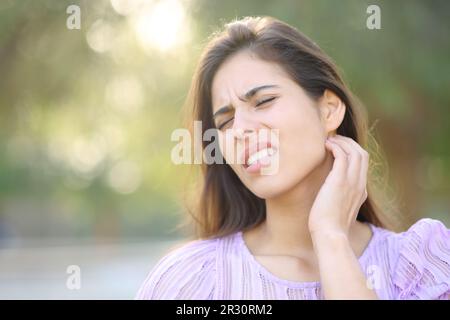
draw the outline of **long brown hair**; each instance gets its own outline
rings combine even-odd
[[[334,63],[314,42],[290,25],[270,17],[248,17],[226,24],[224,30],[213,35],[203,52],[193,78],[187,102],[188,126],[196,120],[202,123],[202,135],[207,130],[215,127],[212,116],[211,88],[214,75],[225,60],[238,51],[246,49],[261,59],[279,64],[296,83],[303,88],[310,97],[315,100],[319,99],[326,89],[332,90],[346,105],[346,112],[343,120],[336,133],[352,138],[370,153],[373,170],[372,152],[368,148],[369,131],[367,125],[367,115],[365,110],[344,83]],[[204,238],[224,236],[242,230],[249,229],[264,221],[266,214],[265,200],[258,197],[249,190],[227,164],[202,164],[202,181],[196,207],[190,211],[195,220],[197,236]],[[356,220],[384,227],[388,225],[385,218],[381,195],[374,186],[375,182],[374,171],[369,169],[367,189],[368,197],[361,207]],[[209,141],[202,141],[203,150]]]

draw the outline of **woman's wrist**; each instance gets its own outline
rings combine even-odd
[[[324,291],[325,299],[377,299],[376,293],[367,287],[367,281],[355,255],[347,235],[343,232],[320,232],[313,235],[313,241],[314,249],[318,260]]]
[[[348,237],[344,232],[332,231],[320,231],[318,232],[311,233],[314,249],[317,255],[322,252],[329,254],[330,253],[336,253],[341,251],[350,248],[350,243]]]

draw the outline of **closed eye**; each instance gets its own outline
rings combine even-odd
[[[258,107],[262,105],[271,101],[275,100],[278,97],[273,97],[266,99],[258,102],[256,105],[256,107]]]
[[[233,117],[227,120],[221,124],[219,125],[217,129],[220,130],[231,121],[235,118]]]
[[[255,107],[258,107],[270,102],[276,99],[278,97],[271,97],[260,101],[256,103]],[[231,117],[231,118],[225,121],[217,127],[218,130],[222,130],[222,128],[232,121],[234,118],[235,117]]]

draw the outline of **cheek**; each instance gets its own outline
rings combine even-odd
[[[308,167],[321,160],[325,154],[325,138],[320,119],[313,113],[308,113],[304,112],[303,114],[290,114],[288,118],[284,119],[283,124],[280,129],[280,146],[281,150],[280,157],[280,165],[284,165],[295,166],[300,169],[304,166]]]
[[[238,147],[234,144],[234,140],[231,136],[221,133],[219,136],[219,143],[220,151],[223,157],[223,158],[230,167],[236,174],[242,182],[246,183],[245,178],[243,174],[242,168],[238,161],[239,154]]]
[[[280,164],[283,165],[283,163],[289,164],[298,168],[311,165],[322,159],[325,154],[325,146],[322,137],[315,132],[314,130],[310,131],[306,128],[299,134],[287,134],[281,138],[282,140],[282,152],[281,156],[285,155],[285,157],[280,159]]]
[[[227,163],[233,163],[235,162],[233,159],[234,155],[233,148],[234,150],[233,145],[232,146],[233,141],[232,137],[229,134],[221,132],[218,134],[220,151]]]

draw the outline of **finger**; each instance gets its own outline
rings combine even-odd
[[[347,175],[349,180],[352,185],[359,186],[360,180],[362,156],[355,148],[352,144],[347,141],[341,136],[337,136],[331,139],[341,146],[343,150],[347,153],[348,159],[348,168]]]
[[[350,144],[354,146],[355,150],[357,151],[361,154],[362,158],[368,160],[369,158],[369,153],[357,142],[354,139],[347,137],[339,135],[337,136],[339,137],[346,141]]]
[[[339,142],[342,142],[348,147],[344,149],[347,152],[352,152],[350,153],[356,152],[361,155],[365,152],[365,150],[361,148],[361,147],[357,142],[350,138],[345,136],[340,135],[336,135],[336,136],[330,138],[335,139]]]
[[[344,176],[346,174],[347,168],[347,155],[343,149],[336,143],[331,141],[332,140],[327,140],[325,144],[329,148],[332,153],[334,157],[334,160],[332,170],[334,170],[338,172]]]
[[[360,172],[360,186],[361,188],[366,187],[367,183],[367,178],[369,163],[369,153],[359,145],[356,141],[351,138],[339,135],[336,136],[340,137],[343,141],[344,140],[349,144],[353,146],[356,151],[360,153],[361,157]]]
[[[353,139],[352,138],[340,135],[335,135],[339,138],[346,141],[355,147],[355,150],[362,154],[366,153],[366,150],[363,149],[360,144]]]
[[[367,200],[368,196],[367,188],[364,188],[364,191],[361,197],[360,204],[361,205]]]
[[[367,184],[368,175],[369,161],[369,157],[368,152],[365,156],[363,153],[363,157],[360,170],[360,176],[362,180],[361,182],[362,188],[363,186],[366,190]],[[367,189],[365,192],[367,193]]]
[[[360,176],[361,180],[360,183],[361,183],[360,187],[362,188],[366,188],[367,183],[367,179],[369,164],[369,153],[364,149],[354,140],[348,137],[341,136],[344,138],[342,139],[344,139],[354,146],[356,150],[360,153],[362,158],[361,162],[360,171]]]

